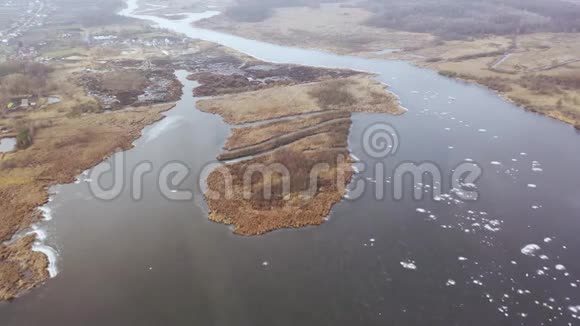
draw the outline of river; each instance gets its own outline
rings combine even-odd
[[[57,249],[59,274],[39,288],[9,304],[0,305],[0,325],[302,325],[578,325],[580,298],[580,237],[580,182],[577,168],[580,164],[580,134],[568,125],[518,108],[485,88],[446,78],[404,62],[343,56],[318,51],[284,47],[191,27],[190,22],[216,13],[193,14],[180,21],[133,14],[136,2],[132,0],[123,14],[152,21],[165,28],[196,38],[219,43],[268,61],[330,67],[341,67],[373,72],[397,94],[409,112],[398,117],[376,114],[354,114],[349,141],[350,151],[368,165],[374,162],[361,148],[363,130],[375,121],[386,121],[397,129],[400,139],[399,151],[384,162],[391,169],[401,162],[432,162],[442,169],[445,181],[457,164],[471,159],[483,168],[483,176],[476,182],[480,200],[469,202],[410,198],[377,200],[371,190],[355,201],[345,200],[334,207],[327,223],[317,227],[278,231],[257,237],[236,237],[228,227],[210,222],[196,181],[200,170],[215,158],[231,129],[217,116],[197,111],[191,90],[196,83],[185,79],[186,71],[176,72],[184,85],[184,96],[162,121],[145,129],[135,147],[123,154],[128,168],[148,160],[157,172],[167,162],[184,161],[193,171],[181,187],[194,189],[194,201],[187,202],[168,201],[157,191],[155,173],[145,176],[143,200],[133,201],[128,188],[114,201],[101,201],[91,196],[85,175],[77,183],[53,188],[52,200],[45,209],[55,218],[41,224],[48,236],[46,242]],[[377,181],[369,170],[358,175],[356,179],[390,183],[389,177]]]

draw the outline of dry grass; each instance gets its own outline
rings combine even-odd
[[[75,176],[98,163],[116,151],[129,148],[133,140],[139,136],[142,128],[160,119],[162,112],[170,108],[173,104],[165,104],[152,107],[145,107],[104,114],[86,114],[73,118],[60,115],[56,111],[52,113],[51,123],[36,130],[33,143],[29,148],[4,155],[0,160],[0,241],[6,241],[17,231],[27,228],[39,218],[36,208],[46,202],[48,198],[46,190],[51,185],[73,182]],[[0,288],[4,297],[16,296],[22,289],[22,284],[26,284],[26,288],[30,288],[44,279],[46,265],[27,265],[24,261],[19,268],[26,271],[24,275],[34,275],[35,282],[20,283],[11,281],[14,277],[9,270],[0,269]],[[37,255],[27,248],[19,251],[21,256],[27,254],[31,257]],[[38,123],[41,119],[36,116],[33,120]]]
[[[561,80],[565,74],[579,74],[580,62],[573,62],[580,59],[580,38],[578,33],[536,33],[520,35],[515,44],[512,35],[498,36],[481,36],[470,39],[442,41],[433,35],[425,33],[414,33],[377,28],[366,25],[373,13],[364,9],[346,5],[328,4],[319,8],[305,7],[277,8],[270,17],[261,22],[247,23],[233,21],[223,14],[200,23],[205,27],[252,38],[292,46],[319,48],[333,52],[407,60],[440,71],[450,72],[455,76],[479,83],[497,91],[511,100],[530,109],[578,126],[580,110],[578,103],[579,91],[570,87],[568,81]],[[376,54],[381,49],[404,49],[395,53]],[[510,57],[497,64],[508,51],[512,53]],[[529,74],[541,75],[530,80],[524,80]],[[548,80],[545,76],[555,76],[555,80]],[[409,24],[421,23],[414,20]]]
[[[221,15],[201,22],[201,26],[243,36],[248,38],[266,40],[270,42],[286,45],[313,48],[317,48],[339,53],[349,53],[372,52],[390,48],[407,48],[430,43],[434,38],[428,34],[403,32],[372,27],[364,24],[374,14],[366,10],[359,8],[345,7],[335,4],[324,4],[319,7],[292,7],[275,9],[272,16],[261,22],[239,22],[225,15]]]
[[[347,112],[339,112],[329,112],[318,114],[312,116],[277,122],[267,123],[262,125],[246,127],[236,128],[232,130],[232,134],[228,139],[226,144],[224,147],[225,150],[233,150],[257,144],[285,134],[316,125],[326,121],[341,118],[345,118],[351,115]]]
[[[327,110],[337,110],[353,112],[380,112],[396,114],[404,113],[397,100],[393,95],[385,91],[383,85],[365,76],[366,77],[350,77],[339,81],[335,80],[325,81],[319,83],[302,85],[278,87],[257,91],[219,97],[200,101],[197,106],[200,110],[221,115],[228,124],[239,124]],[[316,95],[331,93],[337,82],[342,85],[341,91],[349,93],[354,100],[347,103],[329,103]],[[330,91],[320,91],[326,89]]]
[[[333,149],[337,143],[346,143],[347,131],[340,134],[321,134],[307,138],[267,155],[252,160],[225,166],[219,169],[225,169],[233,176],[233,198],[207,199],[210,210],[209,218],[216,222],[233,225],[235,234],[248,235],[256,235],[282,228],[292,228],[322,224],[334,204],[340,201],[344,193],[344,188],[351,178],[350,165],[337,165],[338,158],[348,156],[347,148]],[[283,164],[290,172],[289,177],[276,174],[272,174],[272,197],[264,197],[264,177],[257,174],[252,178],[250,198],[243,198],[243,177],[251,163],[274,164]],[[221,170],[217,169],[209,175],[208,184],[210,190],[225,195],[225,185]],[[317,163],[327,163],[331,169],[320,174],[317,180],[314,193],[306,193],[305,189],[309,189],[311,168]],[[291,190],[289,194],[282,192],[284,182],[289,182]],[[316,150],[312,144],[317,144]]]

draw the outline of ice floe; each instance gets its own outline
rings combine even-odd
[[[521,253],[527,256],[535,256],[538,251],[542,249],[541,248],[539,245],[535,244],[529,244],[527,245],[521,249]]]
[[[410,260],[405,260],[407,261],[401,261],[400,263],[403,268],[411,270],[416,270],[417,268],[417,267],[414,261]]]

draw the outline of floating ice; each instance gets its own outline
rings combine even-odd
[[[50,278],[54,278],[58,273],[58,269],[56,264],[57,258],[57,252],[52,248],[43,244],[37,243],[36,243],[32,245],[32,251],[39,252],[43,254],[47,257],[49,263],[47,267],[47,269]]]
[[[580,313],[580,305],[576,305],[578,306],[569,306],[568,309],[569,310],[574,313],[576,313],[574,314]]]
[[[52,211],[49,207],[45,206],[43,206],[38,208],[39,210],[42,214],[43,218],[45,221],[49,221],[52,220]]]
[[[501,230],[500,228],[495,228],[488,224],[485,224],[484,227],[486,230],[493,232],[497,232]]]
[[[401,266],[406,269],[412,270],[416,270],[417,268],[417,267],[414,261],[410,260],[408,260],[400,262]]]
[[[555,269],[559,271],[563,271],[567,269],[566,268],[564,265],[560,264],[559,264],[555,266]]]
[[[527,245],[521,249],[521,253],[527,256],[536,256],[534,255],[538,252],[537,251],[541,250],[541,247],[536,244],[529,244]]]

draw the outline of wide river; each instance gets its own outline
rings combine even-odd
[[[162,121],[146,128],[134,148],[124,153],[126,170],[148,160],[157,172],[167,162],[184,161],[193,171],[180,188],[194,190],[194,200],[181,202],[170,201],[159,193],[154,172],[145,176],[143,200],[133,201],[128,185],[114,201],[101,201],[90,194],[88,177],[80,175],[78,183],[54,187],[52,200],[43,210],[54,218],[39,225],[48,235],[46,242],[57,250],[59,275],[12,303],[0,305],[0,325],[28,326],[33,325],[389,325],[579,325],[580,305],[580,172],[580,134],[568,125],[518,108],[484,88],[452,80],[402,62],[335,55],[318,51],[284,47],[191,27],[190,22],[213,13],[194,14],[181,21],[133,14],[136,3],[132,0],[122,14],[152,21],[160,26],[196,38],[218,43],[268,61],[356,69],[376,73],[379,80],[390,85],[409,112],[399,117],[374,114],[355,114],[349,142],[351,151],[368,165],[375,162],[362,151],[361,138],[364,128],[380,120],[395,126],[400,138],[399,151],[384,160],[389,172],[400,162],[433,162],[445,175],[440,186],[448,194],[450,189],[447,181],[452,170],[467,159],[478,163],[484,172],[476,184],[480,197],[478,201],[456,201],[452,195],[438,201],[428,198],[413,200],[410,188],[402,201],[391,199],[392,190],[380,201],[369,188],[358,200],[346,200],[334,206],[328,222],[322,226],[278,231],[256,237],[233,236],[229,227],[209,222],[197,180],[202,167],[214,160],[231,129],[219,117],[197,111],[191,90],[196,83],[185,79],[186,71],[176,72],[184,86],[184,96]],[[377,179],[369,168],[356,179],[392,184],[389,174]]]

